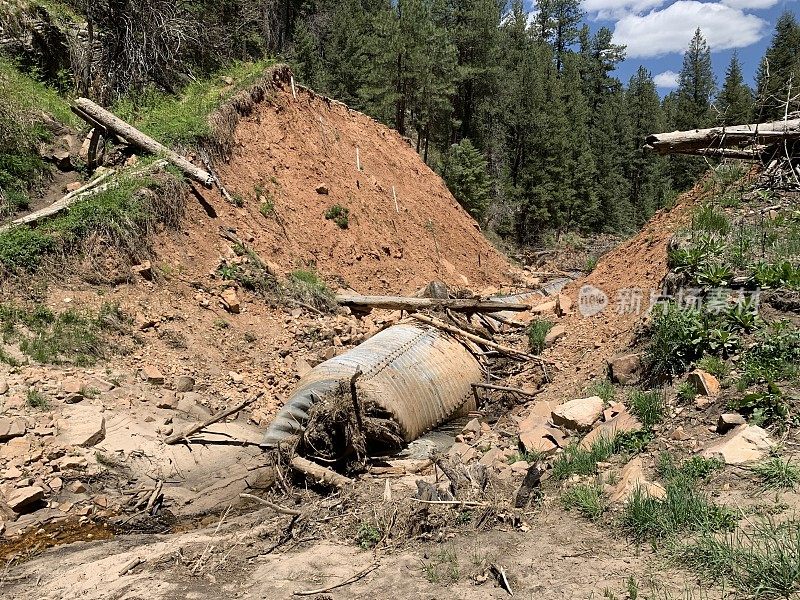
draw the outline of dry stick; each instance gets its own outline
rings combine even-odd
[[[524,390],[520,388],[496,385],[492,384],[484,383],[472,383],[471,386],[478,388],[482,388],[491,390],[508,392],[530,397],[536,396],[539,392],[529,392]]]
[[[504,568],[498,564],[492,564],[491,568],[497,575],[501,585],[509,594],[511,596],[513,596],[513,592],[507,578]]]
[[[336,487],[341,488],[354,483],[353,480],[338,473],[302,457],[296,456],[290,460],[290,466],[296,470],[317,480]]]
[[[350,380],[350,392],[355,413],[356,421],[359,432],[363,437],[365,434],[364,427],[357,392],[356,383],[358,378],[363,374],[359,365]]]
[[[183,432],[175,434],[165,439],[164,443],[168,445],[174,444],[180,441],[225,418],[240,411],[260,398],[264,393],[262,390],[250,398],[235,406],[233,408],[227,409],[199,424],[193,425]]]
[[[142,563],[145,562],[142,558],[136,557],[124,566],[118,573],[120,577],[125,575]]]
[[[503,317],[498,314],[492,314],[489,318],[511,327],[521,328],[525,328],[527,326],[526,324]]]
[[[356,146],[356,162],[357,170],[360,172],[362,170],[360,158],[360,151],[358,146]]]
[[[441,505],[447,505],[478,508],[490,506],[489,504],[475,501],[447,500],[423,500],[411,497],[411,500],[422,504]]]
[[[149,513],[155,504],[155,503],[163,488],[163,480],[159,479],[151,496],[150,497],[145,510]]]
[[[296,89],[295,84],[294,77],[290,75],[290,82],[293,98],[295,101],[297,98]]]
[[[463,337],[477,343],[497,350],[507,355],[517,356],[544,363],[550,362],[544,358],[526,353],[507,346],[496,343],[453,326],[431,317],[417,313],[412,313],[410,317],[438,328]]]
[[[264,505],[281,514],[295,516],[299,516],[303,514],[303,512],[292,509],[286,508],[267,500],[251,494],[245,493],[240,493],[238,497],[254,500]]]
[[[397,198],[396,191],[394,186],[392,186],[392,192],[394,201],[395,209],[396,207],[396,212],[399,213],[399,208]]]
[[[349,307],[392,310],[405,310],[411,312],[422,309],[448,309],[458,312],[492,313],[509,311],[514,312],[528,311],[531,307],[530,303],[521,302],[507,303],[494,300],[468,299],[452,299],[422,298],[398,296],[372,296],[350,295],[338,295],[334,298],[338,304]]]
[[[76,190],[67,194],[63,197],[44,208],[14,220],[0,228],[0,231],[6,230],[16,225],[20,225],[30,223],[55,214],[67,208],[72,204],[79,200],[87,192],[91,190],[107,179],[117,171],[109,170],[83,186]]]
[[[380,566],[380,562],[376,562],[347,579],[339,583],[315,590],[299,591],[295,591],[293,595],[302,596],[306,596],[324,593],[352,583],[362,578]]]

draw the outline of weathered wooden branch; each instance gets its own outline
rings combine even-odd
[[[661,154],[686,153],[691,150],[714,149],[744,147],[752,144],[763,143],[773,143],[779,141],[800,139],[800,119],[787,120],[764,123],[749,124],[653,134],[647,137],[645,149]]]
[[[239,497],[256,501],[261,504],[270,508],[278,513],[293,516],[301,516],[303,513],[294,509],[286,508],[270,501],[248,493],[240,493]]]
[[[472,387],[505,392],[513,393],[529,397],[535,397],[539,392],[530,392],[520,388],[506,386],[502,386],[480,382],[478,383],[471,383]]]
[[[198,167],[182,156],[127,123],[112,113],[86,98],[79,98],[75,100],[75,105],[79,110],[74,112],[94,126],[100,125],[112,133],[124,139],[130,144],[153,155],[160,155],[177,167],[191,179],[207,187],[211,187],[214,180],[212,175]]]
[[[420,298],[392,296],[354,296],[339,295],[335,298],[339,305],[363,309],[405,310],[411,312],[424,309],[447,309],[463,312],[482,312],[486,313],[508,311],[523,311],[530,310],[531,306],[525,303],[506,303],[493,300]]]
[[[689,147],[685,148],[679,147],[674,148],[668,153],[673,154],[678,154],[728,159],[744,160],[756,162],[761,162],[767,157],[771,156],[770,148],[774,148],[774,146],[768,146],[759,145],[741,149],[717,148],[699,148]],[[645,145],[644,150],[652,150],[653,148]]]
[[[7,230],[14,226],[31,223],[55,214],[67,208],[88,194],[86,192],[93,191],[98,192],[103,190],[97,187],[115,173],[114,169],[103,173],[90,182],[68,194],[46,207],[14,220],[7,224],[0,227],[0,231]]]
[[[454,334],[481,345],[492,348],[504,354],[534,360],[543,363],[547,362],[544,358],[527,353],[508,346],[503,345],[470,333],[464,330],[448,324],[438,319],[416,313],[412,313],[410,317],[440,329]]]
[[[354,483],[353,480],[325,467],[299,456],[294,456],[290,462],[290,466],[294,469],[316,480],[338,488],[342,488]]]
[[[189,436],[199,432],[207,427],[232,415],[240,411],[260,398],[264,393],[262,390],[246,400],[231,408],[224,410],[201,423],[192,426],[180,433],[173,434],[164,440],[164,443],[168,445],[174,444],[189,437]]]
[[[368,567],[345,580],[339,583],[331,585],[321,588],[312,590],[300,591],[295,591],[293,595],[300,596],[307,596],[321,594],[348,585],[357,581],[376,569],[380,566],[379,562],[374,562]]]

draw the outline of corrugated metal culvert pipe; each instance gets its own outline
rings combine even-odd
[[[350,351],[320,364],[301,378],[295,391],[268,428],[263,445],[270,447],[289,441],[302,432],[309,418],[309,411],[314,404],[349,380],[360,367],[362,373],[357,384],[359,402],[364,406],[373,405],[387,412],[398,425],[405,442],[412,441],[427,431],[453,418],[476,409],[471,384],[482,380],[482,370],[474,356],[456,339],[436,329],[414,324],[399,324],[382,331]]]

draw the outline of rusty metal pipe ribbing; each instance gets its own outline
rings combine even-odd
[[[415,324],[400,324],[382,331],[350,351],[320,364],[302,378],[293,394],[266,430],[263,446],[274,447],[293,438],[303,430],[309,418],[309,410],[320,398],[337,389],[341,382],[349,380],[359,367],[363,373],[358,380],[359,399],[363,406],[373,404],[388,412],[398,424],[405,441],[412,441],[427,431],[454,417],[475,409],[475,402],[471,384],[481,380],[482,374],[479,363],[459,341],[438,330]]]

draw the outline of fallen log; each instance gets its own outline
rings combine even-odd
[[[539,391],[535,392],[531,392],[520,388],[506,386],[502,386],[480,382],[471,384],[473,388],[479,388],[497,391],[512,393],[528,397],[534,397],[540,393]]]
[[[88,183],[61,198],[48,206],[12,221],[0,227],[0,231],[7,230],[14,226],[28,224],[53,215],[67,208],[85,196],[91,191],[98,192],[104,189],[100,184],[105,181],[116,172],[114,170],[110,170],[103,173]]]
[[[452,326],[437,319],[413,312],[410,317],[440,329],[454,334],[481,345],[495,349],[504,354],[534,360],[543,363],[548,362],[544,358],[527,353],[508,346],[505,346],[492,341],[470,333],[462,329]]]
[[[192,426],[180,433],[173,434],[165,439],[164,443],[168,445],[174,444],[182,440],[186,439],[190,436],[219,421],[240,411],[260,398],[264,393],[263,391],[257,393],[253,396],[237,405],[229,409],[224,410],[201,423]]]
[[[713,148],[675,147],[668,153],[673,154],[678,154],[700,156],[725,159],[748,160],[748,161],[761,162],[767,157],[772,154],[769,150],[770,146],[763,146],[759,145],[743,149]],[[645,146],[644,150],[653,150],[652,146]]]
[[[373,309],[402,310],[410,312],[425,309],[447,309],[460,312],[480,312],[487,313],[507,311],[525,311],[531,308],[530,304],[522,303],[506,303],[494,300],[417,298],[393,296],[355,296],[337,295],[336,300],[339,305],[361,309]]]
[[[780,140],[800,139],[800,119],[793,119],[772,122],[749,124],[653,134],[647,136],[645,148],[660,154],[676,153],[693,149],[742,147],[759,142],[773,143]]]
[[[193,164],[185,158],[127,123],[109,111],[103,108],[86,98],[79,98],[75,100],[75,105],[79,110],[74,112],[95,127],[99,124],[107,130],[125,140],[132,145],[151,154],[161,156],[177,167],[191,179],[207,187],[211,187],[214,180],[212,175]]]
[[[294,469],[316,480],[338,488],[342,488],[355,482],[349,478],[302,457],[296,456],[290,460],[290,466]]]

